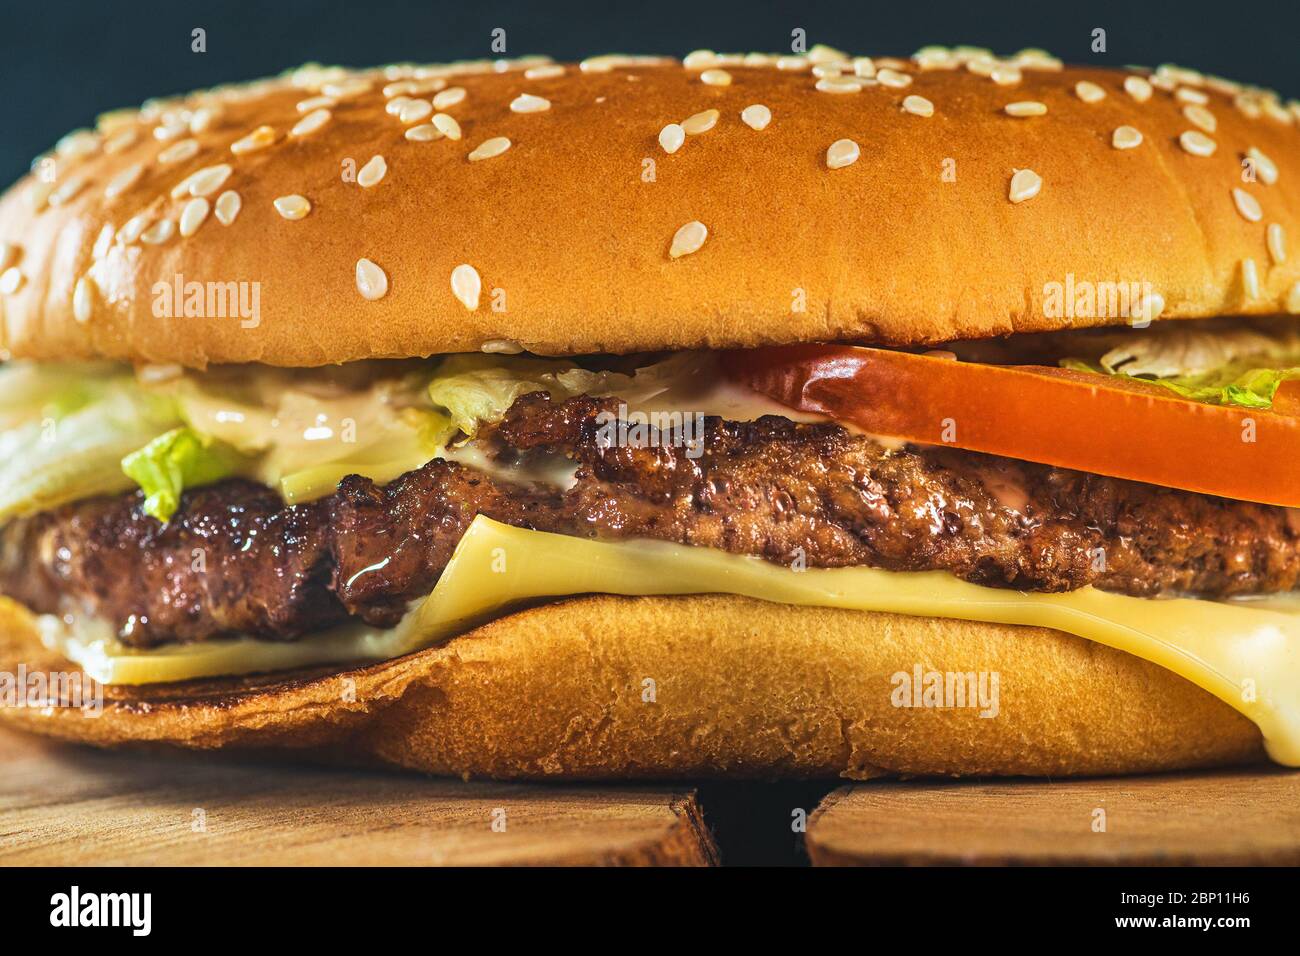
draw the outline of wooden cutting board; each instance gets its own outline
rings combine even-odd
[[[194,754],[103,752],[52,743],[3,730],[0,741],[0,865],[713,865],[718,856],[691,789],[633,788],[468,783],[407,775],[247,763]]]
[[[1300,773],[1273,767],[1108,779],[987,782],[880,782],[841,787],[829,795],[809,820],[806,844],[813,865],[1300,865]]]

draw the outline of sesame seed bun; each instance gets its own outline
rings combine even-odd
[[[1230,707],[1169,671],[1124,653],[1049,629],[777,605],[731,596],[623,598],[599,595],[516,612],[435,648],[342,673],[328,671],[106,689],[105,709],[95,720],[68,708],[0,708],[0,720],[54,737],[106,746],[165,744],[197,749],[288,751],[322,760],[394,765],[433,773],[503,778],[872,777],[887,775],[1078,775],[1131,773],[1263,760],[1260,731]],[[993,670],[1000,674],[999,713],[985,720],[973,709],[898,708],[891,703],[892,675],[918,663],[939,671]],[[0,670],[61,669],[36,639],[25,616],[0,601]],[[654,681],[653,701],[646,700],[646,679]]]
[[[570,354],[839,340],[907,344],[1124,322],[1124,316],[1064,319],[1046,314],[1044,286],[1067,280],[1148,284],[1164,301],[1163,319],[1300,311],[1300,253],[1275,263],[1266,233],[1271,223],[1300,248],[1300,105],[1184,70],[1156,72],[1152,89],[1134,72],[1066,67],[1029,56],[1016,68],[977,57],[874,64],[862,80],[808,64],[736,65],[736,58],[693,57],[690,64],[611,59],[559,71],[532,63],[361,73],[309,69],[272,81],[199,93],[104,119],[100,133],[72,136],[53,157],[54,184],[28,177],[0,199],[0,235],[15,273],[0,282],[0,345],[15,357],[306,366],[489,348]],[[155,316],[154,284],[260,282],[258,325],[218,316]],[[1243,159],[1252,148],[1262,154],[1257,182],[1243,182]],[[1136,146],[1113,146],[1122,126],[1141,133]],[[224,163],[231,172],[214,171],[178,190],[188,176]]]

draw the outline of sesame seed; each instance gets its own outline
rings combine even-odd
[[[0,273],[0,294],[5,295],[11,295],[18,291],[23,283],[24,278],[18,267],[13,266]]]
[[[1246,258],[1241,261],[1241,271],[1243,291],[1248,301],[1258,299],[1260,294],[1260,287],[1257,267],[1253,258]]]
[[[225,163],[199,169],[180,182],[171,192],[172,198],[178,199],[186,195],[197,197],[210,195],[223,185],[232,172],[232,167]]]
[[[1133,149],[1142,143],[1142,133],[1132,126],[1124,125],[1115,129],[1112,138],[1112,146],[1117,149]]]
[[[674,235],[669,252],[671,258],[676,259],[696,252],[701,248],[708,236],[707,226],[698,221],[691,221],[680,227]]]
[[[239,155],[262,149],[272,144],[275,140],[275,133],[271,126],[264,126],[259,127],[242,138],[232,143],[230,148],[232,153]]]
[[[18,246],[14,243],[6,241],[0,241],[0,273],[8,268],[17,260],[18,252]]]
[[[69,160],[83,158],[94,154],[100,150],[102,138],[99,134],[87,129],[81,129],[72,132],[61,138],[54,148],[56,155],[62,159]]]
[[[385,105],[385,111],[388,115],[395,116],[399,115],[403,107],[413,101],[410,97],[402,96],[398,96],[388,101]]]
[[[1207,157],[1212,155],[1218,146],[1214,141],[1199,131],[1184,131],[1179,137],[1180,144],[1184,150],[1196,156]]]
[[[400,107],[397,113],[399,121],[408,125],[427,119],[433,112],[433,106],[428,100],[407,100]]]
[[[47,200],[50,206],[60,206],[70,201],[86,184],[84,177],[74,176],[50,193]]]
[[[860,78],[869,79],[875,78],[876,74],[876,67],[872,58],[863,56],[854,58],[853,63],[853,69],[854,75]]]
[[[1234,104],[1238,110],[1251,119],[1259,119],[1262,115],[1262,110],[1256,99],[1251,95],[1247,93],[1238,94],[1234,99]]]
[[[1007,115],[1014,117],[1031,117],[1044,115],[1047,111],[1046,105],[1037,101],[1019,101],[1007,104],[1004,108]]]
[[[1128,76],[1124,82],[1124,89],[1136,102],[1147,102],[1153,94],[1153,88],[1147,80],[1138,76]]]
[[[814,63],[822,63],[839,61],[847,59],[847,55],[844,52],[825,44],[818,43],[814,45],[808,53],[808,59]]]
[[[73,310],[74,318],[78,323],[85,324],[91,318],[94,304],[94,291],[89,278],[84,276],[78,279],[74,288],[73,301]]]
[[[714,127],[720,116],[720,112],[715,108],[691,115],[680,124],[684,132],[688,135],[696,135],[706,132]]]
[[[782,56],[777,59],[776,66],[779,71],[801,71],[809,67],[810,62],[806,57],[800,56]]]
[[[548,110],[551,105],[550,101],[544,98],[530,94],[521,94],[510,103],[511,112],[522,113],[534,113]]]
[[[357,261],[355,269],[355,280],[357,289],[363,298],[373,301],[382,298],[388,292],[388,278],[386,274],[377,264],[366,258],[362,258]]]
[[[317,96],[299,101],[296,105],[297,112],[305,114],[320,109],[330,109],[338,104],[333,98],[325,96]]]
[[[132,186],[140,179],[144,171],[143,163],[135,163],[125,168],[111,179],[105,186],[104,195],[106,199],[113,199]]]
[[[1278,170],[1275,163],[1258,149],[1252,146],[1247,151],[1246,156],[1252,160],[1258,179],[1266,185],[1274,185],[1278,179]]]
[[[453,141],[460,140],[462,135],[461,129],[459,123],[447,113],[438,113],[433,116],[432,121],[433,125],[445,136]]]
[[[189,130],[188,120],[184,122],[178,121],[171,122],[154,127],[153,134],[158,141],[169,141],[177,138]]]
[[[1027,68],[1045,70],[1061,70],[1064,63],[1046,51],[1038,48],[1026,48],[1015,55],[1014,61],[1021,66]]]
[[[1234,95],[1240,92],[1242,86],[1234,81],[1212,75],[1205,75],[1204,82],[1206,86],[1215,91],[1227,95]]]
[[[989,73],[989,78],[996,84],[1002,86],[1009,86],[1019,84],[1023,78],[1020,69],[1012,65],[1003,65],[995,66]]]
[[[450,285],[454,295],[470,312],[475,311],[478,307],[480,299],[482,284],[480,275],[474,267],[468,264],[460,264],[453,269],[450,278]]]
[[[673,123],[665,126],[658,135],[658,142],[666,153],[673,154],[682,146],[685,140],[685,131],[681,125]]]
[[[1095,103],[1104,99],[1106,95],[1105,90],[1100,86],[1094,83],[1087,81],[1081,81],[1075,84],[1075,92],[1079,99],[1087,103]]]
[[[700,75],[700,80],[707,85],[720,86],[729,86],[732,82],[732,78],[731,74],[721,69],[706,69]]]
[[[216,201],[214,211],[217,219],[222,225],[229,226],[238,215],[242,205],[241,197],[236,191],[227,190],[220,195]]]
[[[357,175],[357,184],[364,188],[369,188],[379,183],[384,177],[387,171],[386,161],[382,155],[375,155],[360,169]]]
[[[843,71],[842,67],[837,63],[829,63],[825,64],[818,64],[813,67],[811,72],[816,78],[835,77],[839,77]]]
[[[38,180],[29,184],[23,193],[30,209],[33,213],[41,211],[45,206],[53,189],[53,185]]]
[[[1208,103],[1209,97],[1202,91],[1184,87],[1178,89],[1175,94],[1175,98],[1181,103],[1200,105],[1204,106]]]
[[[1018,204],[1033,198],[1039,194],[1043,185],[1041,177],[1030,169],[1023,169],[1015,172],[1011,180],[1009,192],[1009,198],[1012,203]]]
[[[915,52],[912,57],[923,69],[941,69],[955,64],[953,52],[945,47],[937,45],[928,45]]]
[[[842,94],[856,93],[861,91],[863,87],[862,83],[857,79],[848,77],[827,77],[818,80],[815,86],[816,90],[827,93]]]
[[[718,56],[713,50],[699,49],[690,52],[682,59],[682,66],[689,70],[704,69],[716,63]]]
[[[484,353],[493,354],[518,354],[522,352],[523,348],[519,343],[512,340],[502,339],[485,340],[480,346],[480,351]]]
[[[905,112],[922,117],[929,117],[933,115],[934,111],[934,106],[932,102],[924,97],[917,95],[910,95],[905,97],[902,103],[902,108]]]
[[[1260,203],[1254,196],[1239,188],[1233,188],[1232,194],[1237,210],[1247,221],[1256,222],[1262,220],[1262,209]]]
[[[140,119],[140,110],[129,108],[124,108],[101,113],[96,119],[96,128],[106,136],[110,136],[127,128],[134,127]]]
[[[179,221],[179,232],[182,237],[188,237],[193,235],[207,218],[210,210],[210,203],[206,198],[198,197],[188,201],[183,208]]]
[[[891,69],[881,69],[877,71],[876,78],[877,82],[884,86],[891,88],[900,89],[910,86],[913,81],[910,75]]]
[[[1217,121],[1213,114],[1203,106],[1195,104],[1191,104],[1184,107],[1182,112],[1185,118],[1201,129],[1208,133],[1214,133],[1217,128]]]
[[[1142,296],[1137,305],[1136,310],[1131,313],[1132,318],[1144,321],[1148,323],[1152,322],[1162,314],[1165,308],[1166,302],[1161,294],[1153,291]]]
[[[444,89],[448,86],[448,82],[444,79],[440,77],[432,77],[415,83],[411,91],[412,95],[416,96],[427,95],[438,92]]]
[[[826,164],[829,169],[839,169],[855,163],[860,158],[860,146],[851,139],[840,139],[831,144],[826,153]]]
[[[1274,99],[1266,99],[1263,103],[1264,112],[1272,119],[1285,125],[1291,125],[1295,120],[1289,111]]]
[[[468,160],[473,162],[492,158],[502,154],[510,148],[511,142],[507,137],[499,136],[486,140],[468,154]]]
[[[134,144],[138,139],[138,132],[134,129],[125,129],[109,137],[104,143],[104,151],[108,154],[114,154]]]
[[[283,218],[293,221],[300,220],[309,214],[311,207],[310,202],[303,196],[296,194],[290,194],[276,198],[273,202],[275,208]]]
[[[1179,83],[1191,86],[1200,86],[1206,84],[1206,79],[1199,71],[1171,64],[1162,64],[1156,69],[1157,74],[1168,76]]]
[[[162,150],[157,157],[158,162],[166,164],[188,160],[199,152],[199,143],[193,139],[186,139],[178,142]]]
[[[290,129],[290,136],[299,137],[307,135],[320,129],[331,119],[332,114],[329,109],[321,108],[307,114]]]
[[[168,219],[163,219],[154,223],[139,234],[140,241],[153,245],[165,243],[172,235],[175,227],[173,222]]]
[[[114,238],[114,226],[110,223],[106,223],[101,229],[99,234],[92,249],[92,258],[98,260],[107,255]]]
[[[1274,265],[1284,263],[1286,258],[1285,241],[1285,235],[1283,227],[1277,223],[1272,223],[1267,227],[1266,234],[1267,247]]]
[[[466,89],[459,87],[451,87],[436,94],[432,100],[432,108],[439,111],[443,111],[464,101],[467,95]]]
[[[201,107],[195,111],[190,120],[189,129],[191,133],[196,135],[206,131],[214,126],[220,118],[220,111],[212,107]]]
[[[404,136],[408,141],[419,142],[426,142],[436,140],[442,138],[443,134],[437,127],[430,123],[414,126],[406,130]]]
[[[335,83],[326,83],[320,90],[325,95],[337,99],[347,99],[356,97],[370,91],[373,87],[373,83],[369,80],[362,77],[354,77]]]
[[[138,240],[153,217],[147,212],[143,212],[134,216],[125,223],[118,234],[118,238],[125,244],[131,244]]]
[[[770,109],[762,104],[753,104],[741,111],[740,117],[745,124],[757,131],[763,130],[770,124],[772,116]]]
[[[1291,286],[1287,296],[1285,306],[1288,313],[1293,314],[1300,314],[1300,281],[1298,281]],[[0,288],[3,284],[3,279],[0,277]],[[0,291],[4,291],[1,287]]]
[[[525,71],[524,75],[527,80],[537,80],[553,78],[563,75],[565,71],[564,67],[558,64],[551,64],[531,68]]]

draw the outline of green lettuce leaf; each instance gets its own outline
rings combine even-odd
[[[1062,367],[1153,382],[1189,399],[1203,403],[1269,409],[1282,382],[1300,376],[1300,332],[1287,325],[1233,324],[1216,327],[1190,327],[1178,325],[1092,337],[1100,348],[1085,359],[1069,358],[1060,361]]]
[[[1281,368],[1259,367],[1247,360],[1236,361],[1206,372],[1157,378],[1144,375],[1132,376],[1121,370],[1109,371],[1075,359],[1064,359],[1059,364],[1063,368],[1152,382],[1191,400],[1216,405],[1231,405],[1259,409],[1270,409],[1275,395],[1282,382],[1300,377],[1300,366]]]
[[[85,401],[73,400],[73,393],[54,389],[51,393],[38,395],[30,411],[0,430],[0,520],[31,514],[88,497],[125,491],[133,484],[120,468],[121,458],[180,422],[172,402],[142,393],[129,376],[86,384]]]
[[[427,390],[434,404],[445,410],[456,427],[467,436],[473,437],[480,424],[499,420],[519,396],[542,390],[558,401],[580,394],[607,393],[622,384],[631,384],[631,376],[610,372],[595,372],[576,367],[571,362],[520,356],[456,355],[442,361]]]
[[[210,484],[238,473],[248,463],[246,459],[224,443],[204,438],[187,426],[169,430],[121,460],[121,470],[140,487],[146,495],[144,512],[164,523],[170,520],[178,507],[181,494],[185,488]]]

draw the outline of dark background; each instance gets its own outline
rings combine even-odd
[[[24,174],[32,158],[74,127],[93,124],[96,113],[156,96],[275,73],[309,60],[360,66],[405,60],[429,62],[490,56],[490,30],[506,28],[509,56],[541,52],[562,60],[609,52],[684,54],[700,46],[722,51],[787,51],[793,27],[804,27],[810,42],[825,42],[853,53],[907,55],[926,43],[983,45],[1002,53],[1037,45],[1068,61],[1116,65],[1172,62],[1274,88],[1289,97],[1300,96],[1300,0],[1205,3],[1169,0],[919,0],[784,3],[663,0],[494,2],[431,0],[225,0],[0,0],[0,184]],[[1109,51],[1103,57],[1090,53],[1091,30],[1106,28]],[[207,30],[207,53],[190,52],[190,31],[197,26]]]

